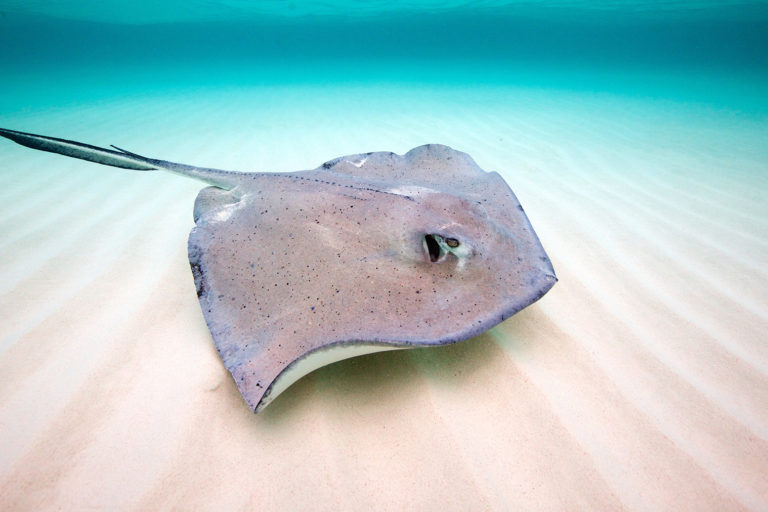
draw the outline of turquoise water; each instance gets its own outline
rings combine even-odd
[[[0,2],[0,67],[0,110],[7,112],[58,107],[65,104],[205,87],[256,87],[269,84],[312,84],[330,87],[340,84],[407,83],[425,86],[493,84],[627,94],[707,102],[757,112],[765,110],[768,60],[768,2],[637,1],[627,2],[550,1],[420,2],[239,2],[129,2],[114,0],[110,2]]]

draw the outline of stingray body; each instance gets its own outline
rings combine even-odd
[[[194,206],[195,225],[189,237],[189,258],[202,311],[222,360],[248,404],[257,412],[302,375],[332,361],[380,350],[438,345],[456,342],[485,331],[542,297],[556,282],[554,270],[516,197],[498,174],[482,171],[468,155],[438,144],[419,146],[402,156],[386,152],[351,155],[331,160],[314,170],[282,173],[243,173],[201,168],[147,158],[119,149],[106,149],[66,140],[1,129],[0,134],[25,146],[137,171],[162,169],[198,179],[211,185],[200,192]]]

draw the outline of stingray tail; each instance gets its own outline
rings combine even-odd
[[[69,140],[33,134],[0,128],[0,136],[7,138],[19,144],[30,148],[59,154],[110,166],[141,171],[164,170],[203,181],[209,184],[225,189],[231,189],[238,184],[243,173],[198,167],[149,158],[112,146],[115,149],[108,149]]]

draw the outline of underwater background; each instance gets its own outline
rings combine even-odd
[[[6,0],[0,4],[0,29],[3,110],[38,108],[70,102],[181,91],[192,88],[233,86],[243,89],[271,85],[304,85],[330,87],[341,85],[417,84],[428,90],[430,86],[507,85],[660,97],[764,108],[768,6],[765,2],[715,1],[672,1],[580,2],[576,1],[392,2],[242,2],[94,2],[73,1],[35,2]],[[56,77],[56,87],[42,77]]]
[[[185,251],[198,183],[165,173],[140,173],[104,167],[0,142],[0,503],[0,510],[164,509],[361,510],[768,510],[768,200],[768,1],[433,1],[50,1],[0,0],[0,126],[201,166],[244,171],[308,170],[341,155],[373,151],[405,152],[424,143],[442,143],[470,154],[485,171],[498,171],[519,197],[561,280],[543,299],[491,330],[462,344],[363,356],[327,366],[301,379],[256,417],[247,409],[218,357],[199,309]]]

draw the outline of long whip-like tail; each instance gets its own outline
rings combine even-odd
[[[149,158],[113,146],[113,150],[69,140],[39,135],[0,128],[0,136],[7,138],[19,144],[30,148],[59,154],[110,166],[141,171],[164,170],[203,181],[211,185],[225,189],[231,189],[238,184],[243,173],[198,167],[161,160]]]

